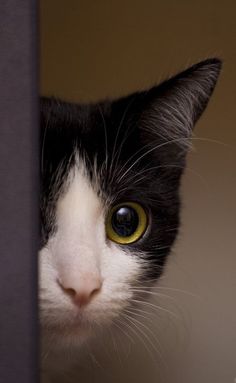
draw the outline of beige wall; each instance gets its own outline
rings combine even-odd
[[[195,151],[190,154],[182,191],[184,203],[181,234],[162,284],[170,287],[161,291],[174,299],[163,297],[156,301],[174,313],[174,317],[167,313],[156,314],[149,331],[154,332],[164,348],[162,352],[164,363],[160,362],[157,351],[151,351],[156,364],[142,343],[137,341],[131,347],[130,354],[127,358],[124,351],[118,354],[112,350],[100,362],[102,368],[95,368],[83,378],[82,382],[128,382],[132,379],[136,382],[157,383],[161,374],[165,383],[233,383],[236,376],[236,171],[236,3],[232,0],[219,1],[155,0],[138,1],[98,0],[41,0],[41,90],[43,94],[60,96],[69,100],[95,100],[110,96],[116,96],[151,85],[192,63],[207,57],[216,55],[224,58],[224,69],[213,98],[204,116],[198,124],[196,130]],[[158,349],[159,344],[149,332]]]

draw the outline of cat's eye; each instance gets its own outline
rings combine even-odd
[[[133,243],[137,241],[142,237],[146,230],[148,221],[147,215],[145,211],[141,205],[135,202],[126,202],[121,204],[115,205],[110,211],[107,218],[106,225],[106,230],[107,236],[110,240],[119,244],[129,244]]]

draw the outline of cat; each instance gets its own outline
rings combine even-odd
[[[41,249],[39,253],[39,291],[43,362],[42,367],[48,377],[55,376],[70,367],[70,362],[77,364],[81,351],[86,343],[92,340],[100,328],[111,327],[127,308],[131,308],[140,300],[146,300],[145,289],[151,288],[161,275],[178,232],[180,221],[180,205],[179,188],[186,161],[186,155],[191,144],[192,128],[204,110],[215,86],[221,67],[221,59],[211,58],[196,64],[175,76],[148,90],[140,91],[116,100],[80,105],[61,101],[54,98],[41,97],[41,220],[42,224]],[[65,355],[71,348],[75,351],[71,360]]]

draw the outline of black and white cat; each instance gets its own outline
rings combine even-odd
[[[215,86],[221,67],[221,61],[214,58],[199,63],[161,84],[146,91],[138,92],[114,101],[78,105],[47,98],[41,98],[41,197],[42,247],[40,253],[40,317],[42,329],[42,352],[46,355],[44,368],[52,375],[69,366],[66,354],[69,348],[73,348],[75,364],[82,347],[97,333],[98,328],[111,326],[127,308],[135,306],[140,297],[140,290],[151,287],[160,276],[178,232],[180,207],[179,188],[185,164],[186,154],[191,142],[192,128],[204,110]]]

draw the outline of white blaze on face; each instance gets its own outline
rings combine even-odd
[[[131,285],[135,283],[142,269],[138,257],[134,256],[106,238],[104,208],[102,200],[98,197],[86,175],[83,164],[79,163],[70,173],[66,190],[58,200],[56,211],[56,232],[45,247],[40,252],[40,289],[42,324],[50,327],[61,326],[75,327],[84,323],[103,323],[110,322],[114,316],[118,315],[127,304],[132,296]]]
[[[85,177],[85,173],[76,171],[71,175],[72,179],[69,189],[65,195],[58,201],[57,212],[57,227],[58,225],[57,239],[55,242],[55,249],[57,257],[56,263],[60,281],[63,287],[67,289],[72,289],[78,294],[93,286],[95,290],[99,290],[102,284],[101,263],[101,254],[103,250],[105,237],[104,236],[103,211],[101,203]]]

